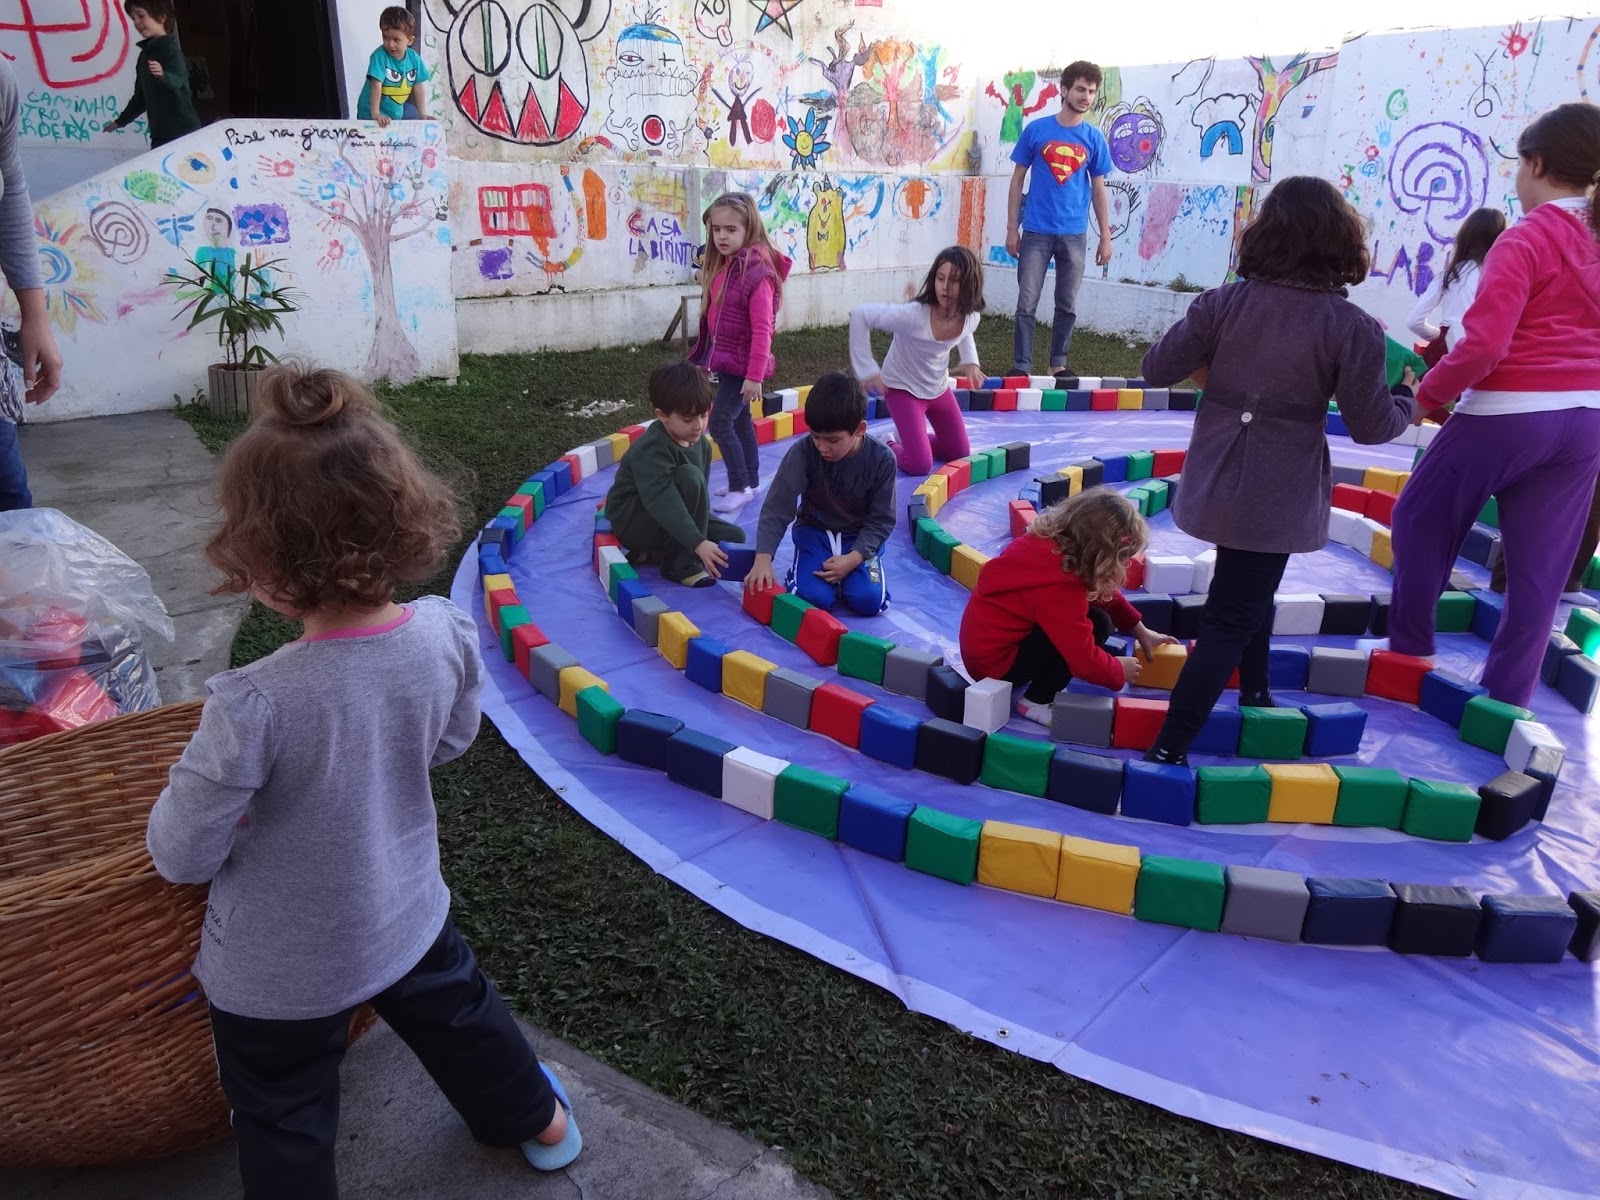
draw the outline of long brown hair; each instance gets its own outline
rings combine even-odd
[[[967,247],[956,245],[941,250],[934,260],[914,301],[934,308],[938,307],[936,280],[940,267],[948,263],[954,268],[960,281],[958,296],[958,310],[963,315],[984,311],[986,306],[983,294],[983,271],[977,257]]]
[[[728,192],[717,197],[705,210],[702,220],[706,235],[706,241],[701,273],[703,307],[709,310],[710,286],[728,261],[716,247],[710,232],[711,214],[720,208],[734,212],[745,229],[745,240],[738,253],[753,246],[773,272],[775,295],[781,304],[782,279],[778,277],[776,269],[776,250],[769,238],[754,197],[740,192]]]
[[[1571,102],[1553,108],[1532,122],[1519,136],[1517,147],[1520,158],[1531,161],[1537,157],[1549,178],[1567,186],[1577,188],[1591,188],[1600,181],[1600,107],[1584,102]],[[1600,239],[1600,217],[1591,199],[1589,224],[1596,237]]]
[[[1079,575],[1091,597],[1107,596],[1124,586],[1129,561],[1148,545],[1148,525],[1135,507],[1123,495],[1104,487],[1093,487],[1050,507],[1030,524],[1028,533],[1052,539],[1061,552],[1063,572]]]
[[[1237,273],[1241,278],[1289,284],[1319,290],[1337,290],[1367,279],[1370,263],[1366,242],[1366,230],[1358,213],[1329,181],[1311,176],[1292,176],[1272,186],[1240,238]]]
[[[345,608],[377,608],[392,600],[399,581],[419,581],[431,575],[461,531],[459,500],[447,484],[425,468],[366,387],[342,372],[282,364],[260,376],[251,427],[231,445],[221,466],[218,489],[224,523],[206,546],[207,556],[226,576],[215,592],[261,591],[294,612]]]
[[[1484,207],[1470,213],[1457,230],[1443,277],[1443,287],[1447,288],[1458,279],[1463,269],[1469,262],[1481,267],[1490,248],[1507,226],[1506,215],[1499,209]]]

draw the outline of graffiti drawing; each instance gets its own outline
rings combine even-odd
[[[1245,59],[1256,72],[1262,93],[1257,109],[1252,158],[1252,179],[1259,183],[1270,182],[1273,135],[1276,115],[1291,92],[1309,77],[1337,66],[1338,56],[1337,52],[1316,56],[1297,54],[1281,67],[1275,66],[1271,58],[1250,56]]]
[[[215,282],[212,291],[224,295],[231,291],[237,256],[231,243],[234,227],[234,218],[225,210],[213,207],[206,209],[201,218],[207,245],[197,248],[193,256],[194,263]]]
[[[433,21],[445,34],[449,90],[461,115],[477,130],[499,140],[528,145],[552,145],[565,141],[578,131],[592,103],[585,46],[599,34],[610,14],[610,0],[427,0],[431,18],[436,7],[449,16],[446,22]]]
[[[696,28],[701,35],[725,48],[732,44],[731,19],[731,0],[694,0],[694,9]]]
[[[182,249],[184,237],[195,230],[194,222],[197,214],[173,214],[155,219],[156,227],[163,237],[176,248]]]
[[[1390,196],[1400,211],[1409,214],[1420,213],[1429,236],[1442,245],[1452,242],[1456,226],[1475,208],[1485,203],[1489,179],[1489,162],[1482,140],[1469,130],[1448,122],[1432,122],[1413,127],[1395,146],[1389,161],[1388,180]]]
[[[896,214],[907,222],[914,222],[935,216],[939,213],[943,206],[942,190],[938,182],[930,177],[913,176],[900,180],[893,191],[893,207]]]
[[[818,156],[832,148],[830,142],[825,139],[831,117],[824,116],[819,118],[814,108],[808,108],[803,122],[791,117],[786,118],[788,130],[782,137],[782,143],[791,151],[791,168],[816,168]]]
[[[957,226],[957,242],[977,254],[982,252],[984,214],[987,197],[987,182],[983,177],[962,177],[960,183],[961,187]]]
[[[34,222],[47,309],[55,325],[66,333],[74,333],[80,320],[98,324],[106,324],[106,318],[95,299],[97,279],[80,252],[81,244],[88,236],[81,225],[53,218],[41,207],[35,208]]]
[[[1161,116],[1149,99],[1141,96],[1130,105],[1122,103],[1107,111],[1103,123],[1113,164],[1124,173],[1135,173],[1145,170],[1158,160],[1164,133]]]
[[[282,205],[272,204],[235,207],[233,216],[238,229],[240,246],[248,247],[290,243],[290,236],[288,216]]]
[[[726,98],[714,88],[710,88],[711,94],[727,111],[729,146],[737,146],[741,130],[747,145],[752,145],[757,141],[770,142],[775,132],[776,113],[766,101],[755,101],[760,89],[755,87],[755,65],[747,53],[735,57],[728,68],[728,82],[729,94]],[[758,131],[764,130],[764,136],[759,137],[752,132],[752,118]]]
[[[652,152],[677,156],[684,150],[684,136],[694,123],[698,75],[688,64],[684,44],[676,34],[652,21],[626,26],[617,38],[616,63],[604,73],[609,85],[610,110],[604,128],[626,140],[630,150],[640,150],[641,143]]]
[[[1479,64],[1481,73],[1479,84],[1468,101],[1474,116],[1480,119],[1486,118],[1492,115],[1501,102],[1499,90],[1489,80],[1489,66],[1499,52],[1495,50],[1486,58],[1474,52],[1474,57]]]
[[[812,188],[816,198],[806,218],[806,240],[809,264],[812,271],[837,270],[844,268],[843,258],[846,247],[846,230],[844,216],[844,192],[826,178]]]
[[[1056,83],[1046,83],[1031,104],[1027,98],[1039,76],[1032,71],[1006,73],[1002,78],[1003,94],[991,80],[984,91],[986,96],[1001,103],[1004,108],[1000,130],[1001,144],[1014,144],[1020,137],[1027,118],[1045,109],[1060,94]]]
[[[88,211],[88,237],[105,257],[118,264],[127,264],[142,259],[148,247],[149,238],[146,224],[135,210],[121,201],[109,200],[96,205]]]
[[[504,280],[512,278],[514,274],[513,252],[510,246],[505,247],[480,248],[477,253],[478,268],[482,278],[486,280]]]
[[[789,13],[799,6],[801,0],[747,0],[750,5],[760,13],[754,30],[758,34],[771,27],[776,27],[792,39],[794,35]]]
[[[855,26],[852,21],[834,30],[832,47],[827,62],[812,56],[807,60],[817,66],[830,87],[830,91],[805,97],[806,102],[812,104],[819,112],[830,113],[843,111],[855,72],[871,56],[864,38],[858,36],[857,48],[854,53],[849,49],[848,36]]]
[[[1107,178],[1108,210],[1111,237],[1118,240],[1129,229],[1133,218],[1140,208],[1141,202],[1138,186],[1131,181]],[[1091,224],[1098,228],[1098,224],[1091,213]]]
[[[123,179],[124,190],[135,199],[148,203],[173,204],[180,198],[183,190],[181,185],[169,176],[148,170],[134,170]]]
[[[1434,274],[1432,264],[1437,251],[1431,242],[1424,241],[1418,247],[1414,256],[1403,245],[1391,255],[1387,269],[1379,266],[1382,244],[1375,241],[1372,253],[1373,265],[1369,271],[1369,278],[1383,278],[1392,286],[1398,279],[1403,280],[1407,291],[1414,295],[1422,295],[1433,282]]]
[[[1600,24],[1595,29],[1591,31],[1577,60],[1576,70],[1581,99],[1590,100],[1589,82],[1590,78],[1588,66],[1589,57],[1600,37]]]
[[[1515,59],[1527,50],[1529,43],[1529,38],[1522,32],[1522,23],[1517,20],[1506,32],[1502,37],[1500,44],[1508,59]]]
[[[5,6],[5,17],[0,19],[0,44],[7,46],[7,57],[15,59],[17,42],[25,42],[43,85],[53,89],[74,89],[113,78],[126,64],[131,42],[129,24],[121,5],[113,0],[19,0]],[[47,14],[36,15],[35,9],[46,9]]]
[[[1191,124],[1201,132],[1200,153],[1202,159],[1211,158],[1219,143],[1225,144],[1227,155],[1238,156],[1244,152],[1244,131],[1248,114],[1255,103],[1254,97],[1232,93],[1223,93],[1200,100],[1191,112]]]
[[[947,53],[938,46],[921,49],[902,39],[886,39],[873,43],[861,70],[861,79],[848,92],[844,119],[851,149],[858,158],[890,166],[931,163],[952,144],[961,132],[960,122],[949,115],[944,105],[960,96],[960,88],[951,81],[955,69],[947,63]]]

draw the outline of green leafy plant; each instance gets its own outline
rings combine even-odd
[[[258,263],[248,252],[240,264],[191,260],[186,264],[193,274],[171,271],[162,282],[177,289],[184,303],[174,319],[188,318],[187,329],[193,330],[209,322],[215,322],[218,343],[226,355],[225,366],[240,369],[261,369],[278,357],[259,340],[266,333],[284,334],[281,316],[298,311],[299,290],[274,282],[274,271],[282,266],[283,258]]]

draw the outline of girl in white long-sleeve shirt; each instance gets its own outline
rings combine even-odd
[[[935,458],[947,462],[965,457],[970,449],[964,421],[949,381],[950,349],[959,348],[957,375],[974,388],[983,380],[973,336],[983,310],[982,269],[975,256],[963,246],[952,246],[938,253],[916,298],[903,304],[864,304],[851,311],[850,344],[853,369],[865,389],[884,393],[899,439],[889,443],[901,471],[911,474],[927,474]],[[872,353],[870,334],[874,329],[891,333],[893,340],[880,369]]]
[[[1506,215],[1499,209],[1479,208],[1470,213],[1459,228],[1444,272],[1436,277],[1414,307],[1408,319],[1408,327],[1415,336],[1430,344],[1422,357],[1432,367],[1463,338],[1465,330],[1464,318],[1476,295],[1483,261],[1493,243],[1506,228]]]

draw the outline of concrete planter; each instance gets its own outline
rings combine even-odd
[[[213,364],[208,367],[208,407],[211,415],[224,419],[248,419],[253,411],[253,400],[259,368],[246,368],[223,364]]]

